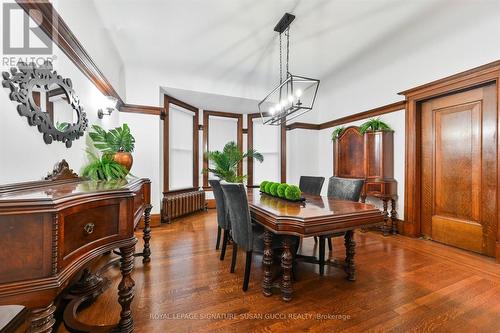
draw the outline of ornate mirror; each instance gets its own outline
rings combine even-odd
[[[63,78],[54,71],[51,62],[45,62],[41,67],[33,63],[27,64],[20,61],[16,67],[10,68],[10,72],[2,72],[2,85],[11,91],[9,95],[10,99],[18,103],[17,109],[20,115],[26,117],[30,126],[37,126],[43,137],[45,143],[50,144],[54,140],[63,142],[68,148],[72,146],[72,141],[77,139],[84,134],[88,121],[79,101],[72,88],[72,81],[68,78]]]

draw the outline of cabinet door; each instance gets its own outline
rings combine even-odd
[[[358,127],[353,126],[345,129],[339,138],[335,141],[334,166],[334,173],[336,177],[353,178],[365,178],[364,169],[364,139],[360,132]]]

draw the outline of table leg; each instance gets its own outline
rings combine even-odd
[[[273,233],[266,229],[264,232],[264,245],[263,262],[262,260],[264,270],[263,283],[262,281],[263,294],[266,296],[272,296],[272,275],[273,253],[272,245]]]
[[[150,262],[151,251],[150,248],[151,231],[150,222],[150,214],[152,207],[152,205],[148,205],[145,209],[144,214],[144,223],[143,238],[144,242],[143,255],[143,263]]]
[[[30,325],[30,327],[27,332],[31,332],[48,333],[52,332],[52,329],[55,323],[54,314],[56,308],[52,302],[45,307],[32,309],[28,320]]]
[[[320,236],[319,239],[319,272],[322,277],[324,274],[325,256],[325,238],[324,236]]]
[[[354,231],[350,230],[345,233],[345,243],[346,253],[345,264],[344,269],[347,275],[347,279],[351,281],[355,281],[356,279],[356,272],[354,259],[355,251]]]
[[[281,257],[282,277],[280,286],[282,295],[282,299],[285,301],[291,301],[293,292],[292,285],[292,281],[291,276],[293,261],[293,256],[290,245],[289,241],[286,237],[283,241],[283,252]],[[324,245],[324,237],[323,239],[323,247]]]
[[[391,212],[392,230],[392,234],[395,235],[398,233],[397,222],[397,218],[396,203],[395,199],[391,199]]]
[[[134,239],[134,242],[130,245],[120,248],[121,259],[120,260],[120,267],[122,278],[118,287],[118,301],[122,308],[120,314],[120,320],[117,327],[119,332],[129,333],[134,331],[134,326],[131,309],[131,303],[134,297],[134,289],[135,283],[131,276],[134,265],[134,255],[136,239]]]
[[[384,198],[383,200],[382,198],[383,205],[384,223],[382,227],[383,234],[384,236],[388,236],[389,234],[389,228],[388,223],[389,219],[388,206],[388,199]]]

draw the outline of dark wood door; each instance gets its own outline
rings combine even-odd
[[[497,226],[497,113],[496,108],[497,98],[494,84],[467,91],[422,102],[422,184],[421,233],[436,241],[492,256],[495,256],[495,241]]]

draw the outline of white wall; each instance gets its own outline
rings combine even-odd
[[[17,103],[11,101],[8,96],[9,90],[1,87],[0,98],[0,108],[2,115],[0,123],[0,184],[42,179],[53,168],[54,164],[65,158],[74,170],[79,173],[86,162],[86,135],[73,142],[72,148],[66,148],[62,142],[54,142],[49,145],[45,144],[41,134],[36,127],[29,126],[25,117],[20,117],[16,109]],[[54,54],[57,59],[53,62],[55,70],[65,78],[71,78],[76,95],[80,98],[81,103],[89,121],[89,125],[98,124],[105,128],[116,127],[119,122],[119,115],[117,111],[109,117],[105,117],[102,121],[97,118],[97,110],[104,105],[105,98],[97,89],[65,55],[61,50],[54,45]],[[1,71],[7,71],[10,69],[0,64]],[[0,29],[4,29],[1,24]]]
[[[160,180],[160,166],[163,156],[159,154],[160,150],[160,134],[158,129],[160,120],[158,116],[121,112],[119,121],[121,126],[124,122],[128,124],[135,139],[136,139],[135,148],[133,155],[134,161],[131,173],[138,177],[150,178],[151,182],[151,194],[152,214],[157,214],[160,212],[162,188],[163,184]]]
[[[55,0],[51,2],[65,22],[76,36],[102,72],[122,98],[126,101],[125,80],[125,70],[122,58],[113,42],[108,30],[105,27],[103,23],[107,19],[100,16],[93,2],[88,0]]]

